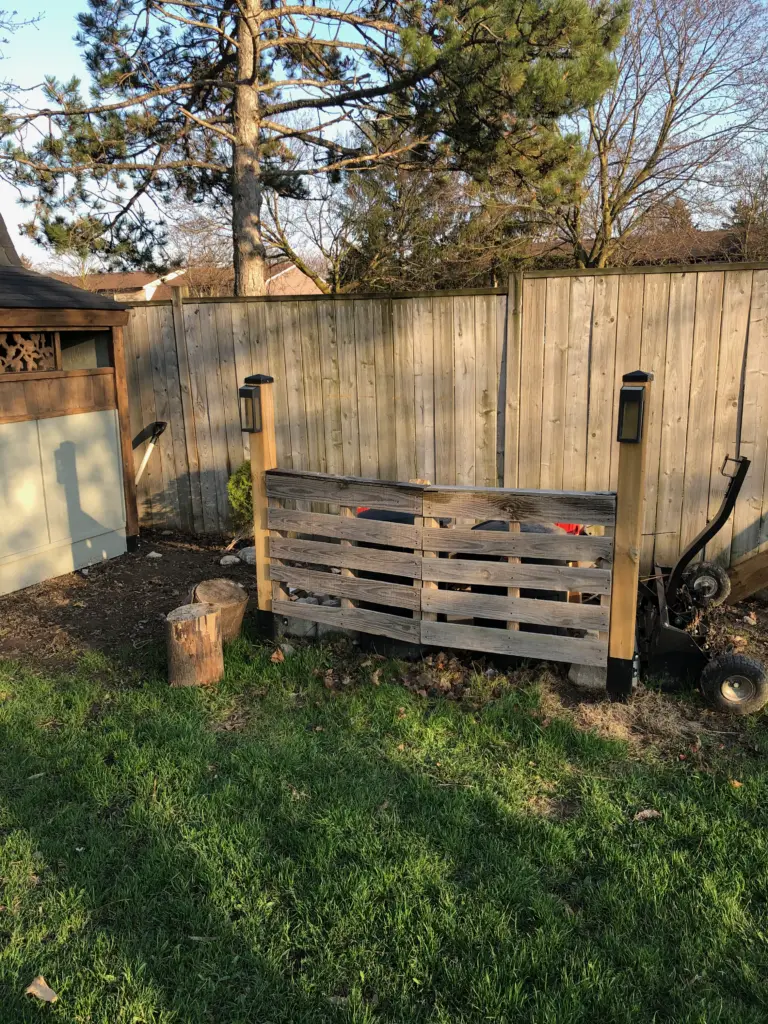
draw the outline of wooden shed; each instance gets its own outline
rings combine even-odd
[[[0,595],[120,555],[137,540],[138,526],[122,332],[129,313],[117,302],[24,268],[0,217]]]

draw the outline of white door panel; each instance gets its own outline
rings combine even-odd
[[[37,421],[24,421],[15,423],[0,424],[0,558],[41,547],[50,542],[47,523],[38,438]]]

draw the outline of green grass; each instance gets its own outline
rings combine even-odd
[[[300,1024],[352,1021],[421,1022],[764,1022],[768,1016],[768,771],[763,755],[716,753],[711,758],[633,757],[623,745],[580,732],[562,719],[542,720],[536,686],[513,688],[475,710],[446,701],[424,700],[391,683],[370,684],[370,666],[343,692],[329,692],[312,672],[351,657],[326,650],[299,650],[280,665],[270,664],[269,651],[243,642],[228,652],[226,681],[214,691],[172,691],[156,667],[127,675],[105,660],[90,658],[74,673],[56,676],[0,664],[0,1021]],[[38,973],[60,994],[56,1005],[42,1005],[22,993]],[[643,808],[659,809],[663,818],[640,826],[631,817]]]

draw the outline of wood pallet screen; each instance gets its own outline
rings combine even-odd
[[[574,493],[481,488],[435,487],[281,470],[267,472],[273,613],[419,644],[598,666],[607,665],[616,495],[610,492]],[[560,532],[527,532],[531,524],[551,525],[560,521],[604,528],[604,536],[578,536]],[[340,599],[338,607],[292,601],[288,588]],[[357,515],[356,509],[395,514],[400,521],[382,521]],[[310,511],[308,507],[338,508],[338,512]]]

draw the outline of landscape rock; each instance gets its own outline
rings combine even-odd
[[[243,547],[245,548],[238,549],[237,556],[241,562],[254,567],[256,563],[256,550],[255,546]]]
[[[296,601],[297,604],[316,605],[320,604],[319,598],[312,596],[300,598]]]
[[[232,566],[240,564],[240,558],[235,555],[229,554],[221,557],[219,564],[223,566]]]
[[[146,556],[146,558],[151,559],[158,559],[162,558],[162,554],[158,552],[154,551],[150,551]]]

